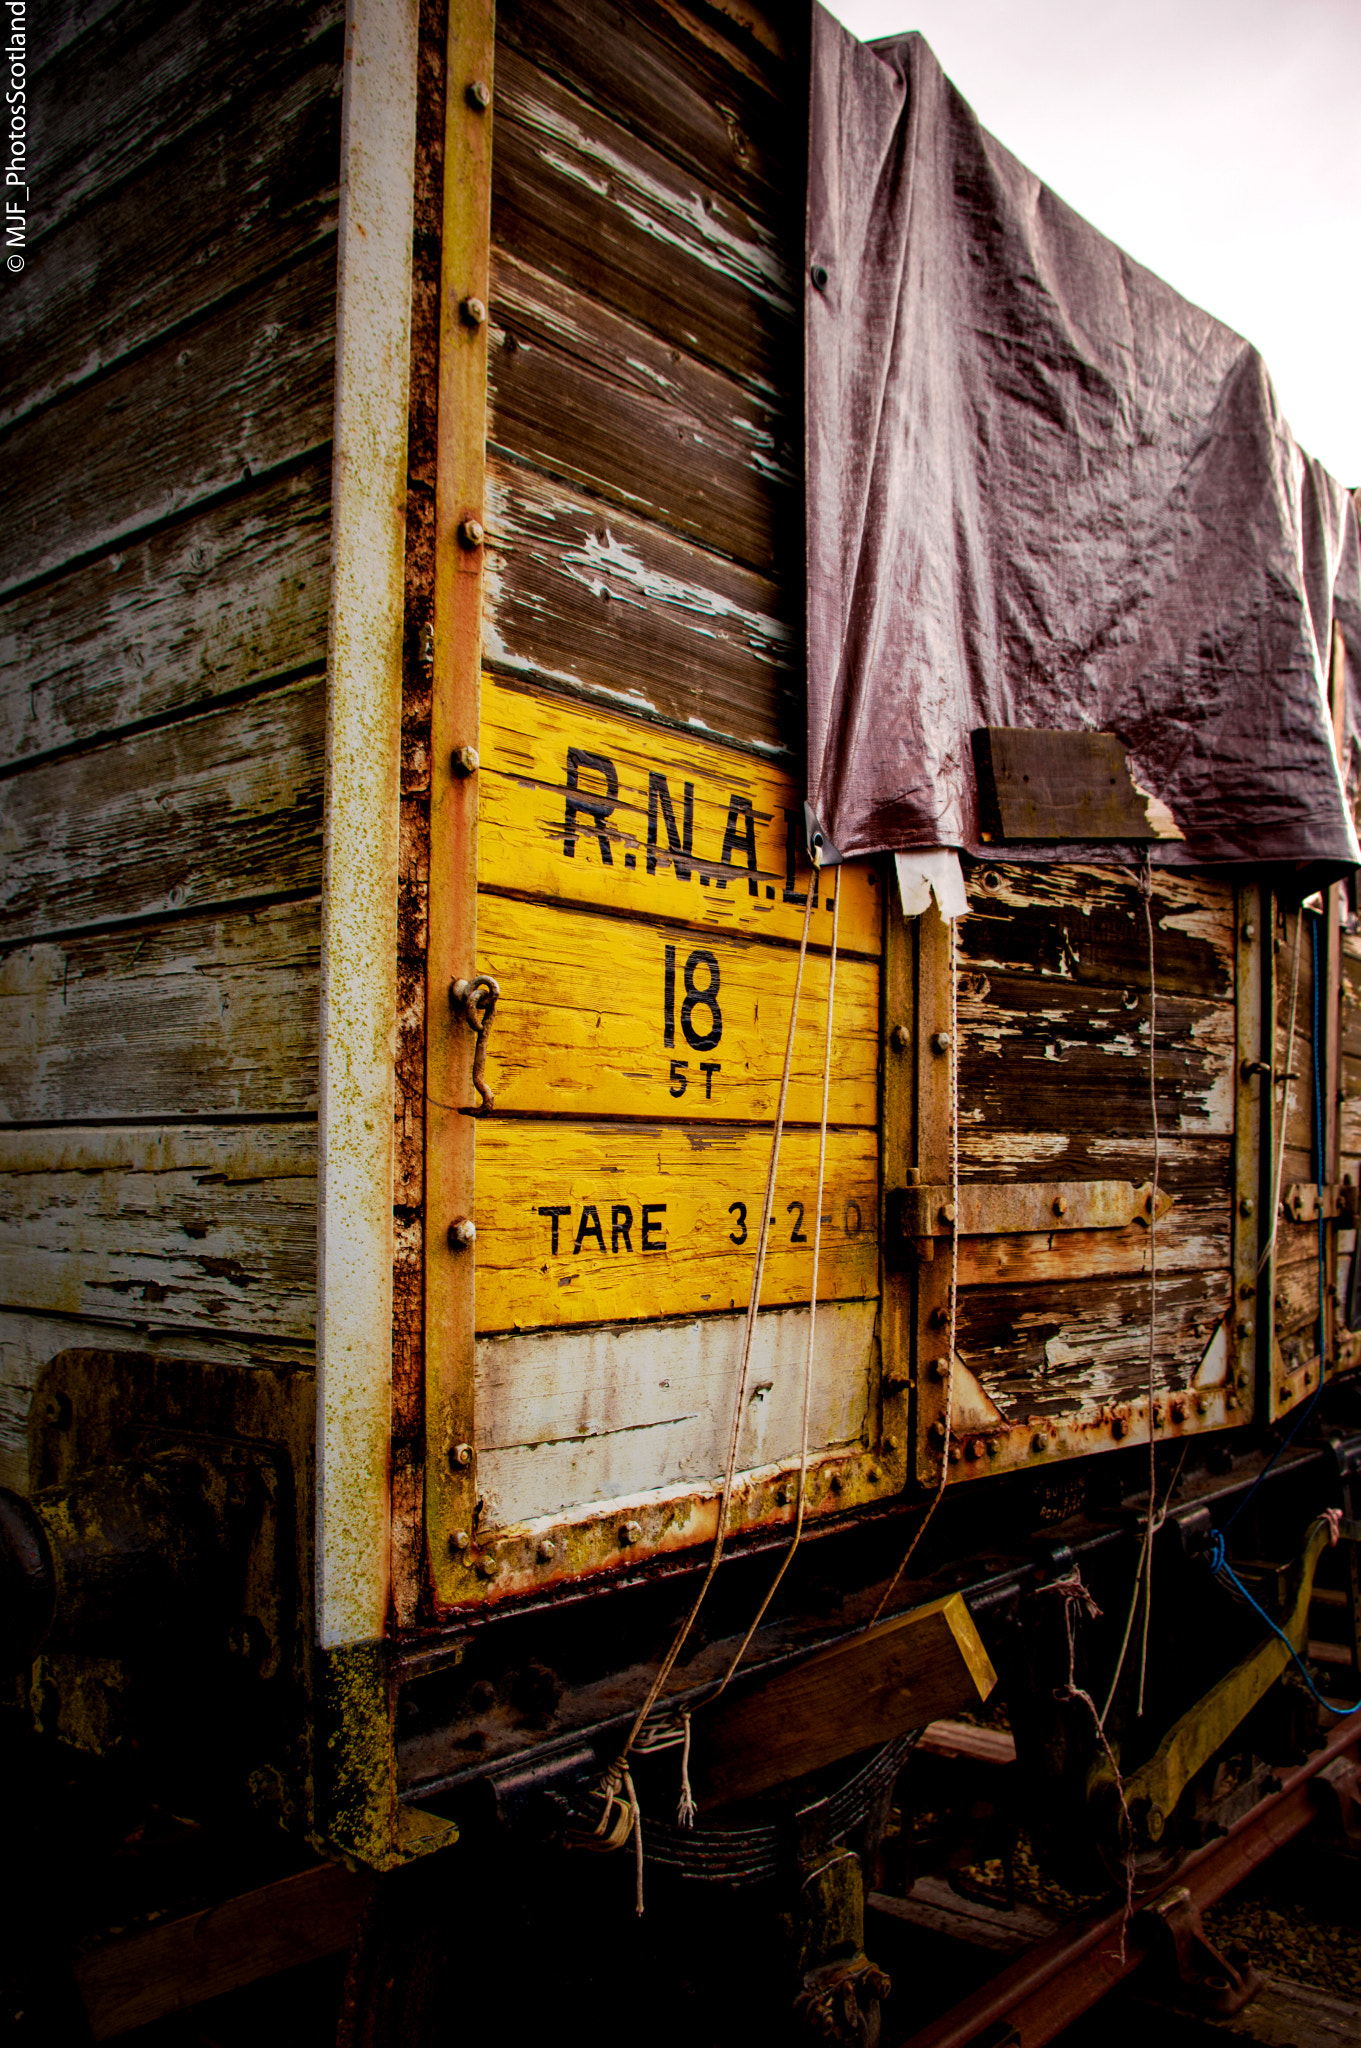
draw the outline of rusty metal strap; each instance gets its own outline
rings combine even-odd
[[[1154,1210],[1152,1185],[1137,1187],[1129,1181],[1104,1180],[1055,1183],[965,1184],[959,1187],[957,1206],[949,1186],[911,1186],[900,1191],[895,1200],[902,1236],[915,1237],[943,1236],[957,1229],[961,1235],[998,1235],[1049,1232],[1059,1230],[1124,1229],[1139,1221],[1147,1223]],[[1172,1198],[1159,1190],[1156,1210],[1161,1217],[1172,1205]]]

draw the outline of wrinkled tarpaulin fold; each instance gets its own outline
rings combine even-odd
[[[933,847],[981,848],[969,733],[983,725],[1114,731],[1127,748],[1136,783],[1168,805],[1186,840],[1158,843],[1159,860],[1356,863],[1351,806],[1361,765],[1361,573],[1356,510],[1347,493],[1292,440],[1257,352],[1131,260],[1054,195],[982,129],[918,35],[868,48],[814,7],[806,288],[809,801],[823,829],[844,856]],[[1341,768],[1326,691],[1334,620],[1348,653]]]

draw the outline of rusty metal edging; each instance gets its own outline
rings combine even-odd
[[[417,66],[416,11],[410,0],[348,0],[342,122],[322,908],[318,1163],[317,1626],[323,1649],[377,1642],[386,1626],[389,1583],[389,1504],[398,837],[411,271]]]
[[[1271,1075],[1262,1071],[1265,1015],[1264,994],[1270,987],[1269,961],[1273,908],[1269,892],[1255,884],[1244,884],[1235,891],[1235,1089],[1232,1242],[1233,1301],[1229,1321],[1228,1379],[1241,1419],[1250,1420],[1255,1400],[1261,1218],[1266,1215],[1259,1189],[1260,1147],[1271,1143]]]
[[[449,1000],[453,982],[475,976],[478,770],[483,563],[493,86],[495,0],[451,0],[449,12],[440,319],[430,792],[430,866],[426,1041],[425,1228],[426,1533],[432,1579],[441,1604],[473,1598],[484,1583],[475,1573],[476,1468],[473,1427],[475,1247],[467,1226],[475,1224],[472,1034]]]
[[[899,2048],[968,2048],[991,2028],[1008,2028],[1017,2048],[1042,2048],[1140,1967],[1151,1951],[1154,1936],[1138,1910],[1130,1920],[1122,1950],[1124,1906],[1089,1917],[1040,1944],[938,2020],[905,2039]],[[1361,1727],[1345,1721],[1336,1726],[1322,1748],[1283,1780],[1280,1790],[1235,1824],[1224,1837],[1195,1853],[1175,1875],[1174,1887],[1186,1887],[1198,1908],[1212,1906],[1308,1827],[1316,1812],[1311,1785],[1325,1767],[1361,1743]],[[1140,1904],[1145,1910],[1155,1902],[1152,1896]]]

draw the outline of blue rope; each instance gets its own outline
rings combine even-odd
[[[1311,1055],[1313,1088],[1312,1151],[1317,1191],[1319,1335],[1319,1370],[1314,1392],[1295,1417],[1294,1423],[1223,1527],[1227,1530],[1254,1498],[1255,1493],[1312,1414],[1323,1391],[1326,1326],[1325,1297],[1325,1231],[1323,1181],[1323,1125],[1320,1047],[1319,918],[1311,916],[1311,953],[1313,970]],[[1289,1097],[1289,1081],[1287,1077],[1280,1115],[1285,1118]]]
[[[1304,1663],[1284,1632],[1247,1589],[1227,1561],[1223,1533],[1216,1529],[1211,1532],[1210,1561],[1212,1570],[1217,1578],[1231,1586],[1242,1599],[1261,1619],[1285,1647],[1316,1702],[1335,1715],[1346,1717],[1361,1711],[1361,1701],[1351,1706],[1339,1706],[1320,1693]]]

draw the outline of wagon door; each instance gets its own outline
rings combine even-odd
[[[1257,1175],[1261,953],[1255,892],[1157,869],[1146,902],[1138,869],[998,862],[970,871],[970,914],[959,922],[952,979],[950,931],[934,916],[890,926],[889,991],[906,1024],[886,1090],[886,1172],[899,1183],[889,1206],[894,1331],[891,1367],[915,1384],[917,1474],[965,1479],[1003,1468],[1033,1468],[1147,1437],[1151,1347],[1154,1429],[1169,1438],[1243,1421],[1253,1401]],[[951,1069],[958,1075],[958,1192],[951,1183]],[[953,1371],[948,1350],[952,1270],[958,1286]]]

